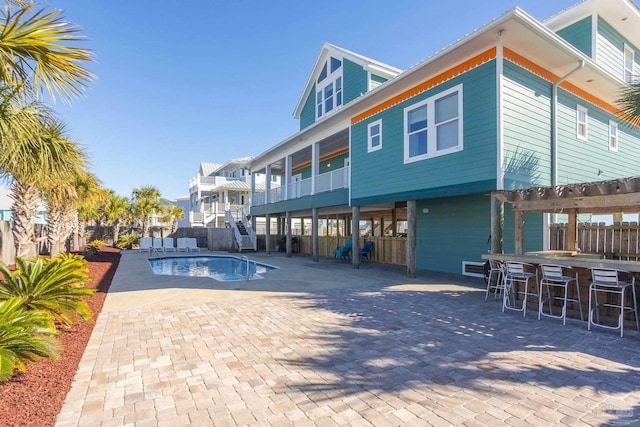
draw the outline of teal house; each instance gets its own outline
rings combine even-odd
[[[623,122],[615,105],[621,90],[638,76],[640,59],[640,10],[628,0],[586,0],[542,22],[516,7],[409,69],[403,71],[327,43],[323,46],[293,114],[300,123],[300,131],[251,159],[250,172],[267,174],[265,192],[256,192],[252,185],[251,216],[267,218],[267,241],[272,217],[290,223],[293,218],[311,219],[314,260],[318,257],[317,224],[322,217],[346,219],[356,252],[361,220],[378,219],[378,233],[383,233],[389,219],[405,222],[407,271],[410,276],[418,269],[463,273],[465,266],[480,261],[481,254],[493,251],[513,252],[513,241],[489,236],[513,235],[514,217],[509,207],[492,198],[491,191],[614,179],[640,174],[640,130]],[[542,250],[548,246],[548,226],[559,218],[544,214],[526,214],[525,250]],[[280,186],[270,189],[271,177],[277,175]]]

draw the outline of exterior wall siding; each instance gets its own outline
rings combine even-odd
[[[305,102],[302,110],[300,116],[300,130],[301,130],[315,123],[316,112],[315,108],[316,108],[315,98],[316,88],[315,84],[314,84]]]
[[[525,188],[531,186],[549,185],[551,176],[551,99],[552,87],[550,83],[509,61],[504,61],[503,109],[504,149],[505,189]]]
[[[608,71],[608,72],[622,80],[623,76],[624,47],[625,43],[635,51],[635,62],[634,66],[638,68],[640,57],[640,52],[637,47],[632,44],[618,33],[613,27],[600,17],[598,17],[597,52],[596,60],[598,64]]]
[[[442,187],[461,187],[480,182],[486,187],[486,181],[492,180],[491,188],[495,188],[496,165],[496,96],[495,61],[490,61],[442,84],[377,114],[352,126],[351,135],[352,167],[352,202],[358,204],[358,200],[374,202],[407,200],[407,195],[418,195]],[[463,151],[411,163],[404,165],[404,108],[459,84],[463,84]],[[367,124],[382,119],[382,149],[367,153]]]
[[[610,179],[640,175],[640,131],[636,128],[632,128],[626,125],[615,116],[561,89],[558,98],[558,184],[599,181],[605,179]],[[578,104],[588,109],[588,118],[587,141],[578,139],[576,135],[576,108]],[[609,120],[618,122],[618,152],[609,150]],[[605,171],[599,175],[598,171]]]
[[[335,170],[344,166],[344,159],[349,158],[349,153],[344,153],[328,158],[322,160],[319,165],[319,174]],[[311,178],[311,167],[310,165],[303,168],[292,171],[292,175],[302,174],[302,179]],[[332,165],[329,167],[328,165]]]
[[[367,92],[368,88],[367,73],[363,68],[363,67],[345,58],[343,61],[343,105],[344,105],[356,98]]]
[[[589,16],[558,31],[557,34],[589,57],[592,57],[593,48],[592,47],[592,21],[593,17]]]
[[[371,80],[378,83],[383,83],[387,81],[387,79],[383,77],[373,74],[371,74]]]

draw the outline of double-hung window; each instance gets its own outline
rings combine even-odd
[[[609,121],[609,150],[612,151],[618,151],[618,123],[617,123],[613,121]]]
[[[373,122],[368,125],[368,152],[372,152],[378,150],[382,148],[382,120],[378,120]]]
[[[343,101],[342,66],[342,60],[331,57],[325,63],[317,80],[316,85],[316,117],[320,118],[342,105]]]
[[[623,78],[625,82],[630,84],[635,81],[635,71],[634,66],[635,58],[634,50],[629,46],[625,44],[624,47],[624,55],[623,74]]]
[[[405,134],[404,157],[404,162],[408,163],[463,150],[463,85],[456,86],[408,107],[404,109]]]
[[[577,105],[576,112],[576,138],[587,141],[588,136],[588,110],[584,107],[580,105]]]

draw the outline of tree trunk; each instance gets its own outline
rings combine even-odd
[[[120,226],[120,220],[116,219],[113,224],[113,247],[117,247],[119,238]]]
[[[40,192],[34,184],[14,182],[11,197],[14,202],[12,208],[12,214],[13,222],[12,231],[16,248],[16,256],[26,258],[35,257],[37,254],[37,249],[35,231],[35,220],[37,216],[37,209],[39,201]]]
[[[47,239],[49,243],[50,254],[51,258],[61,251],[61,241],[63,238],[64,230],[63,232],[64,224],[63,226],[64,218],[63,207],[58,204],[49,203],[47,217],[46,231],[47,235]]]

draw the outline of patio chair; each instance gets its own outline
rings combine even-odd
[[[188,238],[180,237],[182,238],[177,238],[177,252],[182,252],[180,251],[188,252],[187,239]]]
[[[200,249],[197,245],[197,239],[195,238],[187,238],[187,247],[188,251],[193,252],[200,251]]]
[[[334,258],[350,259],[350,253],[352,249],[352,240],[348,239],[346,242],[345,246],[341,247],[337,247],[334,254]]]
[[[151,249],[154,253],[158,253],[163,252],[163,247],[162,243],[163,243],[161,238],[153,238],[152,242],[152,246]]]
[[[151,254],[152,242],[152,238],[150,237],[141,237],[139,243],[139,251],[148,250]]]
[[[365,260],[370,261],[369,254],[372,249],[374,245],[372,241],[366,241],[363,248],[360,251],[360,260],[367,259]]]
[[[176,251],[176,247],[174,245],[174,239],[171,237],[165,237],[163,240],[163,250],[166,252]]]

